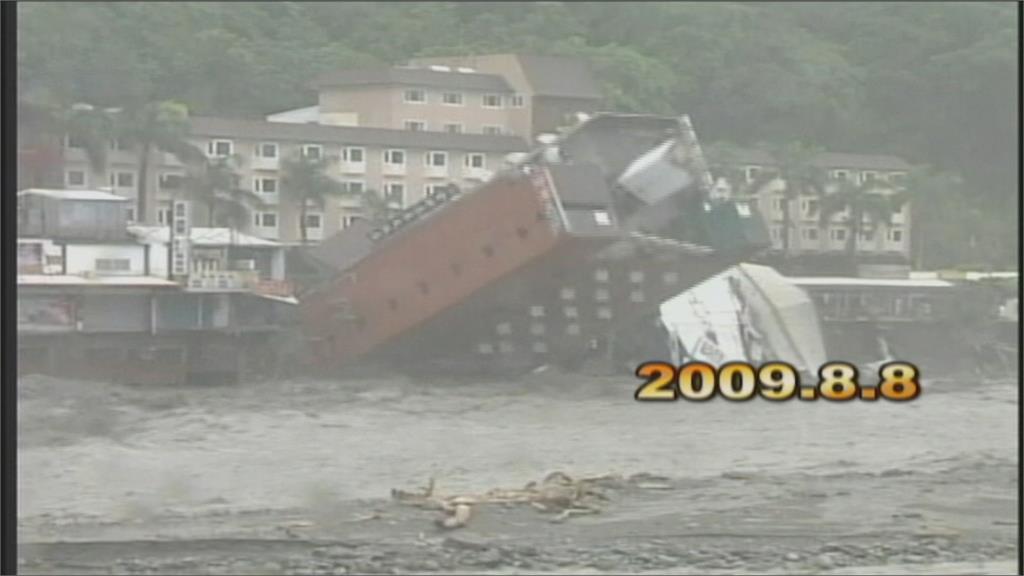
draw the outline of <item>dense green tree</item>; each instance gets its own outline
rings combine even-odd
[[[327,69],[403,62],[412,56],[510,51],[580,55],[591,59],[611,109],[690,114],[703,141],[730,140],[747,147],[759,142],[810,142],[830,150],[896,154],[964,179],[954,195],[990,224],[979,238],[997,238],[1015,230],[1017,139],[1016,7],[1010,3],[688,3],[684,2],[616,3],[521,2],[333,3],[100,3],[27,3],[19,8],[18,90],[21,100],[39,100],[41,95],[65,108],[76,102],[134,110],[149,102],[180,101],[194,114],[255,117],[315,101],[308,82]],[[1015,260],[1015,248],[991,253],[1008,263]]]

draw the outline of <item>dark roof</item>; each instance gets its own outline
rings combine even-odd
[[[304,253],[319,264],[333,270],[345,270],[363,258],[372,251],[374,243],[368,238],[368,234],[374,227],[368,222],[358,218],[347,228],[316,245],[303,248]]]
[[[604,96],[586,60],[571,57],[527,55],[520,54],[518,58],[527,80],[537,95],[589,99],[600,99]]]
[[[527,150],[527,143],[517,136],[437,132],[417,132],[384,128],[348,127],[309,123],[305,124],[208,117],[191,117],[191,133],[196,136],[256,139],[310,143],[332,143],[403,148],[479,151],[500,153]]]
[[[546,167],[551,175],[555,190],[564,206],[599,206],[604,207],[611,204],[611,195],[601,170],[597,165],[589,163],[581,164],[551,164]]]
[[[509,93],[514,91],[502,76],[475,72],[467,73],[452,71],[438,71],[427,68],[397,67],[389,68],[382,68],[337,70],[320,75],[313,83],[314,88],[340,86],[381,85],[401,85]]]
[[[900,157],[889,155],[859,154],[824,152],[815,156],[810,162],[817,167],[829,169],[840,169],[844,168],[855,169],[905,171],[910,171],[914,167]],[[713,164],[724,165],[753,165],[770,166],[776,164],[773,156],[764,150],[744,148],[730,148],[716,152],[712,150],[706,151]]]

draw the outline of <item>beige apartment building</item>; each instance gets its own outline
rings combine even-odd
[[[794,198],[788,203],[782,193],[784,182],[776,178],[753,192],[752,199],[763,216],[775,250],[783,250],[783,234],[789,233],[788,255],[840,252],[846,250],[850,215],[849,207],[832,215],[824,226],[820,214],[820,198],[815,195],[805,195]],[[869,192],[889,196],[901,189],[912,166],[902,159],[894,156],[833,153],[825,152],[811,159],[811,164],[823,170],[831,181],[847,180],[859,185],[872,181],[878,185]],[[892,213],[889,222],[875,222],[870,215],[864,214],[862,230],[854,245],[857,255],[897,254],[910,258],[911,205],[906,201],[899,210]],[[716,193],[736,197],[746,185],[753,183],[764,170],[772,170],[777,165],[771,155],[764,151],[747,149],[729,150],[728,161],[718,164],[739,170],[741,177],[738,183],[720,177],[716,184]],[[835,191],[837,184],[826,185],[826,194]],[[785,230],[786,212],[789,211],[789,231]]]
[[[318,93],[317,105],[270,115],[267,119],[274,122],[307,123],[384,128],[403,130],[479,134],[511,134],[531,140],[539,133],[554,131],[563,126],[574,124],[576,112],[592,113],[601,109],[602,94],[586,62],[577,59],[562,57],[498,54],[490,55],[415,59],[405,66],[357,70],[339,70],[322,75],[312,84]]]
[[[330,199],[324,208],[312,207],[307,214],[307,238],[314,242],[330,236],[363,215],[359,194],[365,190],[375,190],[394,208],[404,208],[452,182],[465,190],[481,184],[502,167],[507,153],[526,150],[526,142],[515,136],[448,133],[431,133],[373,128],[284,123],[204,117],[191,118],[191,143],[211,157],[237,157],[242,187],[258,194],[266,207],[253,211],[248,233],[288,243],[300,240],[300,207],[283,184],[282,160],[301,153],[327,159],[327,173],[351,194]],[[93,174],[83,150],[69,146],[65,155],[65,185],[70,188],[110,187],[113,192],[134,199],[137,193],[138,159],[135,151],[112,149],[109,155],[106,174]],[[146,188],[151,198],[146,221],[168,224],[171,197],[181,194],[185,167],[170,154],[155,153]]]
[[[323,210],[316,206],[307,214],[307,238],[313,242],[330,236],[362,215],[358,194],[372,188],[396,208],[408,206],[450,182],[466,189],[479,185],[502,167],[507,153],[525,151],[537,134],[577,123],[576,114],[598,112],[603,98],[586,62],[571,58],[506,54],[490,55],[419,59],[402,66],[360,70],[339,70],[322,75],[312,84],[318,93],[316,105],[272,114],[263,119],[191,118],[191,142],[210,157],[234,156],[241,160],[238,170],[244,188],[258,194],[267,206],[254,211],[247,233],[288,243],[300,240],[299,207],[282,183],[281,159],[297,154],[320,155],[328,160],[328,173],[351,194],[331,200]],[[64,186],[70,189],[108,187],[115,193],[136,200],[139,165],[137,152],[116,142],[111,143],[105,170],[96,172],[90,166],[84,151],[66,140],[63,158]],[[147,214],[132,214],[133,218],[149,223],[167,224],[170,199],[182,191],[185,169],[174,156],[155,151],[147,177]]]

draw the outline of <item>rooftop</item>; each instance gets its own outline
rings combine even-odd
[[[504,78],[498,75],[474,72],[440,71],[427,68],[406,67],[337,70],[322,74],[312,83],[315,89],[340,86],[398,85],[469,90],[475,91],[508,93],[513,91]]]
[[[196,136],[219,137],[228,137],[277,141],[287,140],[305,143],[331,143],[434,150],[460,150],[502,153],[527,150],[527,143],[518,136],[436,132],[418,132],[381,128],[333,126],[324,124],[272,122],[261,120],[235,119],[210,117],[191,117],[192,134]]]
[[[106,191],[96,190],[60,189],[51,189],[31,188],[18,192],[18,196],[31,195],[66,200],[99,201],[106,201],[127,202],[129,199]]]
[[[519,54],[518,59],[530,85],[538,95],[587,99],[602,99],[602,92],[589,66],[585,60],[573,57],[529,55]]]
[[[179,287],[178,283],[167,279],[153,276],[105,276],[99,275],[92,277],[76,275],[20,274],[17,277],[17,285],[46,286],[86,286],[109,287]]]

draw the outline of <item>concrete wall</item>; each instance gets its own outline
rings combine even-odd
[[[66,273],[73,275],[96,271],[96,259],[129,259],[129,270],[123,271],[95,272],[98,275],[144,275],[145,257],[145,246],[136,244],[110,245],[68,244],[66,250]]]

